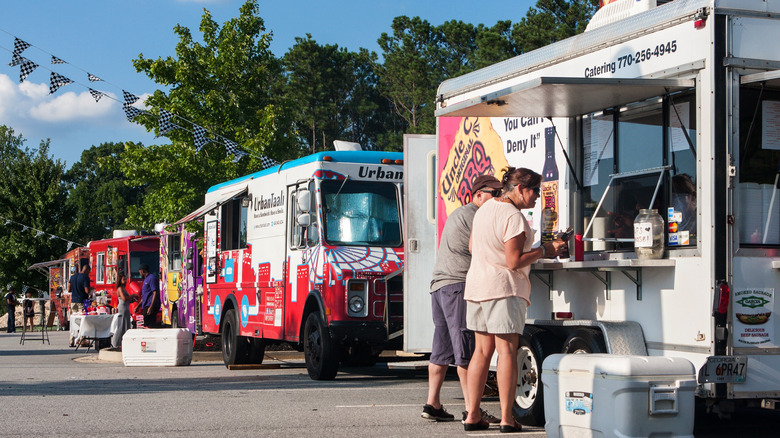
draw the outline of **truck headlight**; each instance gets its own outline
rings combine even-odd
[[[367,310],[368,292],[369,287],[368,280],[364,279],[356,279],[352,278],[347,280],[345,289],[346,289],[347,316],[352,317],[366,317],[368,314]]]
[[[350,313],[358,314],[362,314],[365,304],[363,298],[359,296],[352,296],[349,301],[349,309]]]

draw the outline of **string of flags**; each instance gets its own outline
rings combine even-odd
[[[206,128],[159,107],[159,116],[133,106],[141,98],[122,89],[122,107],[128,122],[135,122],[136,118],[142,115],[150,117],[157,117],[159,136],[163,136],[177,129],[192,133],[196,152],[198,152],[207,144],[211,142],[223,144],[227,153],[233,155],[235,162],[245,156],[250,155],[260,159],[263,169],[279,165],[278,162],[264,155],[258,156],[242,150],[236,142],[217,135],[212,138],[208,136],[209,132]],[[14,36],[14,46],[10,66],[20,66],[20,83],[41,66],[22,55],[25,50],[35,46]],[[53,94],[62,87],[74,83],[82,86],[88,89],[95,102],[99,102],[102,96],[120,102],[107,93],[82,84],[45,67],[41,67],[50,71],[49,95]],[[90,83],[104,81],[99,77],[88,72],[76,66],[72,66],[86,73],[87,79]],[[72,64],[50,53],[51,58],[50,65],[65,64]],[[177,123],[179,119],[192,125],[191,130],[184,127],[184,123]]]
[[[0,221],[3,221],[5,226],[12,224],[22,227],[21,232],[23,233],[29,230],[35,233],[35,237],[40,237],[46,235],[49,240],[59,239],[64,241],[68,243],[67,248],[68,252],[74,245],[81,246],[85,246],[85,245],[60,237],[42,230],[37,229],[21,223],[0,216]]]

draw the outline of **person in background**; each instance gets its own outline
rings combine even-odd
[[[467,327],[475,332],[475,351],[468,369],[468,414],[464,424],[465,431],[486,430],[490,424],[481,418],[479,407],[494,350],[498,352],[497,367],[498,392],[501,409],[500,432],[520,432],[521,428],[512,415],[517,383],[517,354],[520,335],[524,330],[526,309],[530,302],[530,265],[539,259],[556,257],[565,249],[566,243],[561,240],[547,242],[537,248],[533,247],[534,234],[520,210],[533,208],[540,195],[541,176],[529,169],[509,167],[505,171],[502,179],[503,189],[502,196],[487,201],[475,214],[471,238],[472,261],[467,275],[464,298],[467,302]]]
[[[431,283],[432,312],[435,327],[431,354],[428,368],[429,384],[427,401],[423,408],[422,418],[438,421],[452,421],[455,417],[446,411],[440,400],[441,389],[450,364],[456,365],[465,404],[469,405],[467,386],[467,368],[474,350],[474,333],[466,328],[466,303],[463,297],[466,277],[471,261],[469,243],[474,215],[482,204],[499,193],[502,185],[496,178],[490,175],[477,176],[472,186],[471,202],[458,208],[449,215],[442,231]],[[496,424],[499,419],[482,410],[482,419]],[[462,417],[464,421],[467,414],[465,410]]]
[[[138,296],[130,294],[126,289],[127,275],[121,272],[118,275],[117,285],[116,289],[118,298],[118,307],[117,305],[119,324],[113,335],[111,344],[113,348],[121,348],[122,344],[122,338],[125,332],[131,328],[131,319],[130,304],[138,300]]]
[[[18,302],[15,295],[15,290],[12,284],[8,284],[7,288],[7,292],[5,295],[5,300],[8,320],[7,325],[7,333],[15,333],[15,309]]]
[[[33,331],[34,325],[34,314],[35,316],[34,307],[34,301],[32,301],[32,294],[29,290],[25,294],[25,298],[23,301],[23,331],[27,331],[27,325],[29,320],[30,331]]]
[[[69,285],[71,296],[71,314],[84,313],[84,302],[89,299],[89,292],[91,288],[89,276],[90,269],[89,265],[83,265],[80,272],[72,276],[69,281]]]
[[[144,319],[144,327],[154,327],[157,323],[156,318],[160,308],[159,287],[157,277],[155,274],[149,272],[149,267],[146,263],[139,266],[139,273],[143,279],[142,290],[142,312]]]

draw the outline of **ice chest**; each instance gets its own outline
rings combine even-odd
[[[170,366],[189,365],[192,359],[193,347],[193,341],[192,334],[186,329],[176,328],[168,329],[132,329],[127,331],[122,338],[122,358],[125,366]]]
[[[687,359],[655,356],[627,356],[604,354],[552,354],[543,361],[542,381],[544,390],[545,430],[548,437],[645,437],[662,436],[693,437],[696,378],[693,364]]]

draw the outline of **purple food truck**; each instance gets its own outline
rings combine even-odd
[[[194,334],[201,333],[199,297],[202,292],[202,259],[195,234],[189,232],[184,229],[184,225],[171,225],[164,227],[160,235],[160,264],[161,270],[160,285],[162,309],[162,323],[175,328],[186,328]]]

